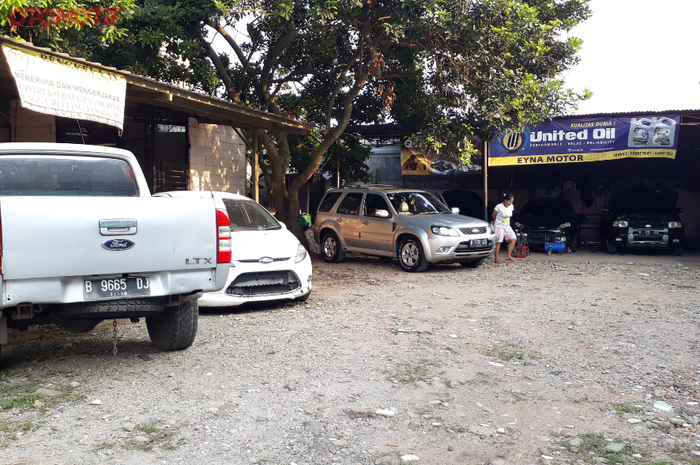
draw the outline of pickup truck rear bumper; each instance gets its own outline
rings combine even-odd
[[[85,276],[75,277],[63,277],[17,280],[0,280],[2,288],[2,300],[0,308],[14,307],[23,304],[41,304],[45,305],[58,304],[85,303],[115,300],[143,299],[191,294],[195,292],[210,292],[220,289],[225,285],[229,264],[223,264],[214,269],[190,269],[175,271],[162,271],[150,273],[137,273],[126,275]],[[109,296],[97,299],[86,298],[85,280],[126,278],[127,277],[148,277],[149,282],[148,294],[129,295],[128,291],[115,291]],[[209,283],[207,288],[201,289],[202,283]]]

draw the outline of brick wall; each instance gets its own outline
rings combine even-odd
[[[10,117],[11,141],[16,142],[56,142],[56,124],[54,115],[48,115],[21,108],[17,99],[10,102]]]
[[[189,118],[189,125],[188,129],[190,146],[190,183],[189,190],[207,190],[231,192],[244,195],[246,191],[246,167],[245,146],[232,127],[209,124],[199,124],[195,118]]]

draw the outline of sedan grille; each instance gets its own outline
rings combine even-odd
[[[268,272],[254,272],[241,274],[230,284],[226,290],[226,294],[240,296],[278,295],[292,292],[300,287],[300,283],[296,274],[291,271],[270,271]]]
[[[488,228],[484,227],[467,227],[465,228],[460,228],[458,229],[465,235],[478,234],[485,234]]]

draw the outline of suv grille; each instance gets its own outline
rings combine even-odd
[[[664,222],[652,221],[648,222],[642,221],[635,221],[630,223],[629,227],[636,229],[664,229],[665,227]]]
[[[478,234],[482,234],[486,233],[487,228],[485,227],[469,227],[467,228],[459,228],[460,231],[465,235]]]
[[[291,271],[270,271],[266,272],[255,272],[242,274],[236,278],[226,290],[226,294],[238,296],[247,296],[285,294],[293,291],[299,288],[300,284],[297,275]]]

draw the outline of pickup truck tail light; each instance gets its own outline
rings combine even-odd
[[[222,209],[216,209],[217,229],[217,263],[230,263],[232,256],[232,245],[230,221],[226,211]]]

